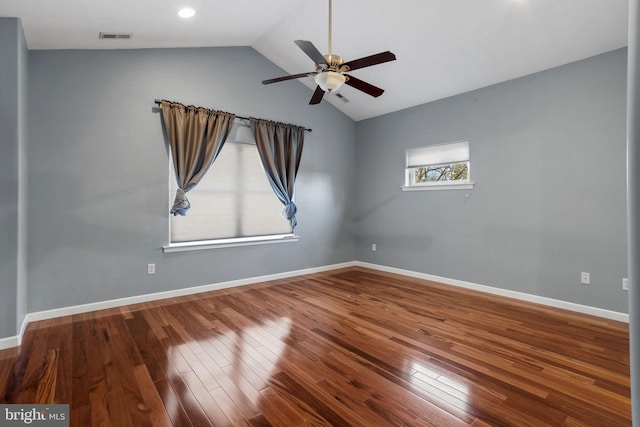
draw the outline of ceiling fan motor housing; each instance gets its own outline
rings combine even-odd
[[[338,71],[340,67],[343,63],[344,62],[342,57],[338,55],[332,54],[323,55],[326,60],[327,65],[328,64],[329,69],[336,71]]]

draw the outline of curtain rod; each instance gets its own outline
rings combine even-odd
[[[250,118],[237,115],[234,114],[235,117],[239,119],[246,120],[250,120]],[[153,101],[156,103],[154,104],[160,105],[162,101],[157,99]],[[304,130],[308,132],[312,132],[312,129],[310,128],[304,128]]]

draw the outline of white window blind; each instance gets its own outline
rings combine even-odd
[[[412,168],[424,166],[465,162],[469,160],[469,141],[456,142],[422,147],[407,150],[407,168]]]

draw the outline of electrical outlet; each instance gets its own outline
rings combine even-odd
[[[584,284],[590,284],[590,273],[588,272],[581,272],[581,283]]]
[[[147,273],[148,275],[152,275],[155,274],[155,264],[151,263],[147,265]]]
[[[629,288],[628,278],[622,278],[622,289],[628,292]]]
[[[371,246],[371,250],[374,251],[378,250],[377,249],[377,246],[374,242]]]

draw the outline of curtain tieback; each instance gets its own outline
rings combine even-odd
[[[178,187],[172,208],[170,213],[175,216],[180,215],[185,216],[187,212],[190,208],[190,203],[187,198],[184,190],[179,188]]]
[[[291,203],[287,204],[282,208],[281,213],[283,217],[284,217],[288,220],[290,220],[295,217],[295,215],[297,212],[297,206],[292,201]]]
[[[295,217],[297,210],[295,203],[291,202],[291,203],[287,204],[282,208],[281,212],[282,216],[286,218],[289,222],[293,230],[297,225],[297,221]]]

